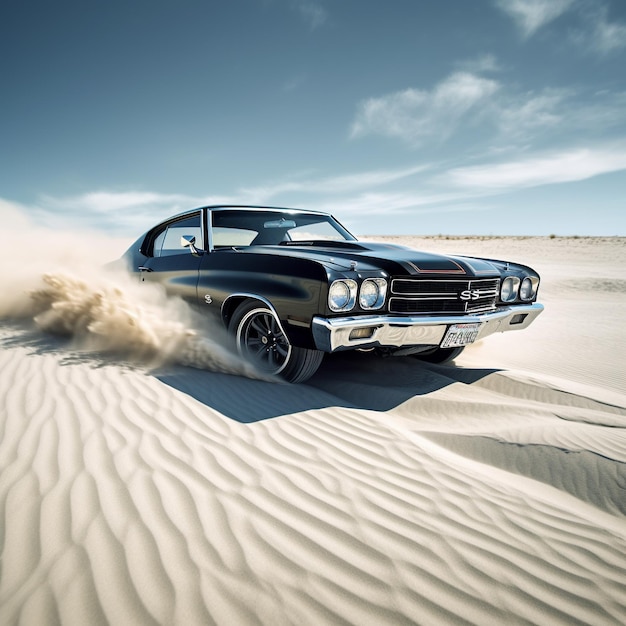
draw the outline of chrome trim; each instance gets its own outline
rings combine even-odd
[[[539,285],[539,278],[534,276],[526,276],[522,280],[520,284],[519,291],[520,300],[523,302],[528,302],[533,300],[536,296]],[[531,289],[530,296],[526,298],[522,298],[521,293],[522,286],[526,280],[530,281],[531,285]]]
[[[201,210],[201,226],[203,238],[203,249],[208,252],[210,252],[210,246],[211,228],[207,222],[207,218],[209,214],[206,210]]]
[[[472,314],[485,311],[495,311],[500,284],[500,279],[496,277],[488,278],[482,278],[422,279],[412,277],[392,278],[388,306],[392,314],[427,315],[446,312],[450,315],[459,314]],[[441,307],[436,307],[434,303],[441,303]],[[427,307],[423,306],[426,302],[432,305]],[[459,302],[458,306],[451,304]]]
[[[359,285],[355,280],[343,278],[341,279],[335,280],[329,285],[327,302],[330,309],[335,312],[347,312],[354,309],[359,293]],[[342,283],[347,287],[349,296],[347,302],[344,306],[338,307],[334,306],[331,300],[331,290],[337,283]]]
[[[358,294],[359,305],[363,310],[370,311],[380,310],[384,305],[387,296],[388,282],[385,278],[376,277],[374,278],[367,278],[360,283]],[[367,307],[361,301],[362,291],[365,284],[371,282],[377,286],[378,294],[374,305]]]
[[[247,292],[238,292],[230,294],[226,297],[222,303],[221,308],[222,312],[227,302],[234,297],[258,300],[264,303],[276,313],[275,308],[268,299],[260,295]]]
[[[470,290],[474,283],[496,282],[496,285],[492,287],[482,287],[483,290],[492,289],[497,293],[500,280],[497,276],[486,278],[473,278],[469,277],[465,278],[440,278],[436,279],[432,278],[424,279],[412,277],[393,278],[391,282],[391,292],[400,296],[443,295],[447,295],[452,292],[436,290],[437,287],[444,287],[453,284],[463,285],[467,283]],[[401,284],[415,285],[421,287],[425,285],[432,285],[435,289],[429,292],[425,291],[399,291],[397,290]]]
[[[277,320],[282,332],[287,336],[282,325],[276,309],[268,299],[262,296],[256,294],[244,292],[240,292],[231,294],[225,298],[220,307],[220,314],[223,321],[224,319],[224,309],[228,301],[234,297],[255,300],[264,303],[272,312]]]
[[[326,352],[357,348],[418,346],[423,345],[439,346],[448,327],[452,324],[465,323],[481,323],[477,341],[493,333],[525,329],[543,311],[544,305],[537,303],[510,306],[482,314],[438,316],[416,316],[370,315],[333,318],[314,317],[312,321],[312,331],[316,348]],[[350,340],[350,334],[353,329],[366,327],[374,329],[373,335],[368,338]],[[526,316],[521,323],[510,324],[514,317],[521,315]]]
[[[500,301],[507,303],[511,303],[519,298],[519,290],[521,282],[520,278],[516,276],[506,276],[502,281],[500,287]],[[514,285],[511,292],[512,296],[507,299],[505,299],[503,295],[504,285],[510,281]]]
[[[207,245],[206,246],[209,253],[214,252],[213,237],[212,212],[212,208],[208,208],[202,212],[206,214]]]

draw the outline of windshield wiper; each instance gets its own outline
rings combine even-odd
[[[349,248],[364,249],[361,243],[357,241],[341,240],[304,240],[302,241],[281,241],[278,245],[291,246],[308,246],[331,247],[345,247]]]

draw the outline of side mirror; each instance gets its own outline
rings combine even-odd
[[[196,240],[195,236],[191,235],[182,235],[180,241],[180,245],[185,248],[189,248],[192,255],[197,256],[201,256],[202,253],[195,247]]]

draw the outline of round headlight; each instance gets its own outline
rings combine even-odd
[[[379,294],[379,290],[378,286],[375,282],[371,281],[365,281],[362,285],[360,291],[359,303],[361,307],[366,309],[371,308],[376,305],[378,298]]]
[[[362,283],[359,294],[359,304],[362,309],[377,309],[383,306],[385,298],[387,286],[387,280],[380,278],[376,278],[374,279],[367,279]]]
[[[504,279],[501,286],[500,297],[501,301],[506,302],[511,302],[517,299],[520,282],[519,278],[510,276]]]
[[[535,282],[533,281],[531,277],[526,277],[522,280],[520,288],[519,293],[521,299],[527,301],[531,300],[534,296],[536,292]]]
[[[355,306],[357,283],[352,280],[337,280],[330,285],[328,299],[329,308],[333,311],[344,311],[349,310]]]

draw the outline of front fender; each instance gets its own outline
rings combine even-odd
[[[268,306],[275,313],[292,345],[309,348],[314,347],[311,325],[313,317],[320,314],[320,297],[322,286],[327,284],[326,272],[318,263],[305,259],[278,259],[262,254],[245,253],[234,250],[223,250],[210,253],[202,258],[198,287],[198,299],[201,304],[208,304],[219,309],[223,322],[227,326],[237,307],[247,299],[256,299]]]

